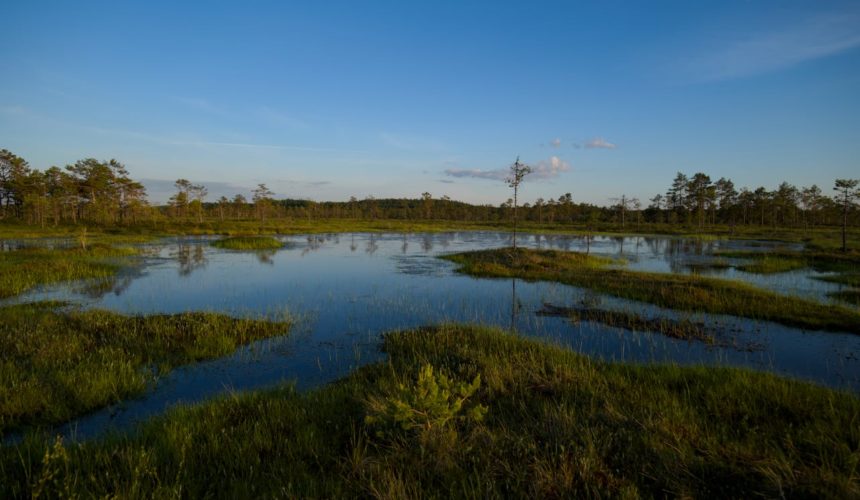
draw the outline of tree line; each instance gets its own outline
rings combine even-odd
[[[309,200],[277,199],[265,184],[259,184],[248,200],[243,194],[210,200],[207,188],[186,179],[176,180],[174,194],[165,205],[153,205],[148,202],[144,186],[131,178],[125,166],[117,160],[82,159],[63,168],[54,166],[42,171],[30,167],[27,161],[4,149],[0,153],[0,219],[16,220],[35,225],[90,223],[108,225],[172,220],[202,223],[207,220],[235,220],[285,218],[319,219],[324,218],[362,219],[439,220],[475,222],[506,222],[512,220],[515,205],[513,198],[499,205],[477,205],[449,199],[446,195],[436,199],[428,191],[413,199],[384,199],[351,197],[348,201],[317,202]],[[832,197],[815,185],[799,188],[784,181],[772,191],[764,187],[736,189],[732,180],[724,178],[714,181],[705,173],[685,174],[679,172],[664,193],[652,197],[646,208],[638,199],[622,194],[605,206],[575,202],[571,193],[564,193],[556,199],[539,199],[516,207],[519,221],[546,224],[566,224],[589,225],[612,222],[624,226],[654,223],[701,227],[720,225],[736,226],[811,227],[826,225],[858,225],[858,181],[845,179],[836,180]]]

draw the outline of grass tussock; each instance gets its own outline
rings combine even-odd
[[[99,243],[81,247],[60,249],[38,248],[28,248],[0,253],[0,299],[17,295],[30,290],[38,286],[74,280],[91,279],[104,279],[113,276],[121,267],[122,259],[137,255],[138,251],[130,247],[117,247]]]
[[[860,313],[845,307],[823,304],[794,297],[781,295],[742,283],[696,275],[637,272],[606,266],[605,259],[572,252],[503,248],[448,255],[441,257],[461,265],[460,272],[479,277],[497,277],[552,281],[590,289],[615,296],[679,310],[730,315],[774,322],[802,328],[860,333]]]
[[[774,274],[792,271],[802,269],[807,267],[807,263],[801,259],[786,258],[775,256],[766,256],[752,262],[735,266],[738,270],[750,273],[761,274]]]
[[[856,306],[860,306],[860,289],[851,289],[847,290],[843,290],[829,293],[828,295],[836,299]]]
[[[283,243],[273,237],[257,236],[237,236],[225,238],[212,242],[213,247],[224,249],[239,250],[265,250],[278,249],[283,247]]]
[[[127,316],[105,311],[58,311],[54,302],[0,307],[0,434],[23,427],[56,424],[85,413],[142,393],[158,376],[181,364],[226,355],[240,345],[262,338],[286,333],[288,323],[251,319],[238,319],[216,313],[186,313],[167,315]]]
[[[655,332],[671,338],[699,341],[711,345],[717,345],[718,341],[713,330],[707,327],[703,322],[686,319],[675,320],[667,318],[648,318],[633,312],[611,310],[592,307],[562,307],[545,303],[542,309],[537,312],[538,315],[564,317],[575,323],[584,321],[598,323],[607,326],[642,332]]]
[[[665,366],[636,366],[598,362],[569,351],[488,328],[446,326],[387,335],[384,344],[389,361],[361,369],[337,383],[301,395],[289,387],[234,396],[173,411],[144,425],[135,433],[76,445],[33,434],[20,445],[0,448],[0,496],[162,497],[443,498],[701,497],[708,498],[796,497],[851,498],[860,495],[856,471],[860,455],[860,401],[852,395],[762,373],[738,369]]]

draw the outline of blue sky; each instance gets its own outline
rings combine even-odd
[[[831,1],[721,1],[688,2],[305,2],[3,2],[1,6],[0,148],[10,149],[40,169],[88,157],[120,159],[137,179],[146,179],[152,200],[163,201],[174,179],[182,177],[210,186],[210,196],[244,191],[262,181],[280,196],[321,200],[374,197],[417,197],[424,191],[472,202],[500,203],[510,195],[498,176],[518,156],[538,169],[523,187],[524,201],[572,193],[575,200],[603,204],[622,193],[646,199],[665,190],[677,171],[732,177],[737,186],[776,186],[781,180],[829,189],[836,177],[860,177],[860,3]]]

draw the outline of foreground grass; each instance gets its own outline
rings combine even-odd
[[[225,238],[213,242],[210,244],[216,248],[238,250],[261,250],[278,249],[284,246],[282,242],[272,237],[254,236],[238,236]]]
[[[160,375],[178,365],[228,354],[238,346],[260,338],[286,333],[288,323],[249,319],[238,319],[215,313],[186,313],[170,315],[129,316],[103,311],[57,311],[53,302],[0,307],[0,434],[26,426],[57,424],[79,415],[141,393]]]
[[[755,319],[772,321],[786,325],[804,328],[860,333],[860,312],[839,306],[822,304],[794,297],[780,295],[742,283],[694,275],[635,272],[606,266],[605,260],[575,252],[502,248],[449,255],[441,257],[461,265],[460,271],[470,275],[484,277],[514,277],[529,280],[553,281],[590,289],[616,296],[680,310],[724,314]]]
[[[0,299],[17,295],[32,289],[37,286],[73,280],[88,279],[104,279],[113,276],[120,268],[119,259],[136,255],[138,251],[130,247],[116,247],[103,244],[93,244],[85,248],[79,247],[59,249],[42,248],[36,247],[4,252],[0,252]]]
[[[133,434],[73,445],[34,435],[18,446],[0,448],[0,497],[59,496],[151,498],[180,497],[254,498],[259,497],[493,498],[646,497],[815,497],[848,498],[860,495],[857,472],[860,461],[860,400],[851,395],[769,375],[739,369],[663,366],[636,366],[598,362],[570,351],[485,328],[448,326],[387,335],[384,345],[389,361],[360,369],[343,380],[303,395],[287,388],[227,397],[197,406],[181,408],[148,423]]]

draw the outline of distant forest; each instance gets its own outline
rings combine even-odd
[[[513,201],[509,200],[498,206],[469,204],[444,197],[436,198],[426,191],[417,199],[356,199],[339,202],[320,202],[292,199],[276,199],[264,183],[257,186],[250,200],[241,195],[210,200],[205,186],[182,179],[175,181],[176,192],[165,206],[148,203],[144,186],[131,178],[125,166],[116,160],[103,161],[84,159],[62,168],[54,166],[43,171],[29,167],[27,161],[4,149],[0,153],[0,219],[18,221],[38,226],[83,223],[106,225],[126,225],[167,220],[186,221],[292,218],[317,219],[321,218],[431,220],[490,222],[510,220]],[[645,223],[657,223],[704,227],[715,225],[738,225],[800,227],[843,224],[847,212],[848,225],[859,225],[857,181],[839,180],[829,196],[817,186],[797,187],[784,181],[774,189],[737,187],[729,178],[715,180],[703,173],[688,175],[678,172],[665,193],[657,194],[645,203],[620,193],[607,207],[575,202],[572,193],[564,193],[556,199],[539,199],[519,207],[518,220],[537,223],[586,225],[606,223],[634,226]]]

